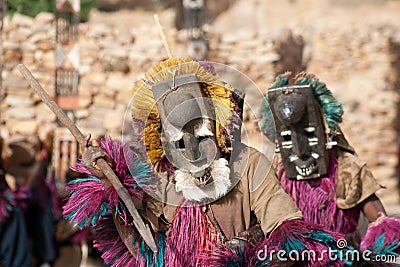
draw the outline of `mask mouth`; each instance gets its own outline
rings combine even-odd
[[[201,171],[193,173],[192,174],[194,177],[194,183],[197,185],[195,186],[201,187],[206,185],[212,182],[213,180],[210,167],[207,168]]]
[[[299,180],[304,179],[309,179],[319,177],[317,176],[319,175],[314,173],[318,170],[317,165],[315,158],[311,157],[310,157],[305,160],[300,159],[298,156],[291,156],[290,159],[295,165],[295,168],[298,174],[296,178]]]
[[[302,166],[300,167],[296,165],[296,171],[304,178],[306,178],[314,173],[316,170],[317,169],[315,164],[313,163],[308,166],[304,165],[300,165]]]
[[[204,170],[204,174],[199,177],[195,177],[192,172],[184,171],[179,169],[175,170],[175,188],[177,192],[182,192],[183,196],[188,200],[201,201],[210,200],[214,200],[226,194],[229,190],[231,185],[230,174],[230,169],[228,161],[224,158],[220,158],[212,163],[211,165]]]

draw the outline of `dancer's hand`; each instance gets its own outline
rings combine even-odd
[[[82,154],[82,165],[88,169],[93,175],[101,179],[102,179],[106,178],[101,170],[97,164],[97,160],[101,158],[102,158],[107,161],[107,162],[112,168],[112,161],[111,157],[107,154],[105,150],[100,147],[100,143],[99,141],[95,139],[91,141],[90,142],[91,134],[88,134],[85,139],[85,142],[82,148],[83,149]]]

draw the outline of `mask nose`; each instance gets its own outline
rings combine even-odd
[[[193,161],[198,160],[201,155],[200,156],[199,146],[199,142],[197,138],[192,134],[188,133],[184,133],[183,136],[183,140],[185,147],[185,152],[184,150],[185,156],[189,161]]]
[[[183,137],[183,141],[185,146],[185,148],[182,152],[185,158],[191,163],[198,167],[203,166],[209,166],[214,160],[218,159],[220,155],[219,155],[218,151],[217,146],[214,141],[210,138],[206,138],[201,140],[197,137],[189,133],[184,133]]]
[[[292,140],[293,150],[294,154],[298,156],[299,158],[306,157],[310,156],[311,150],[311,149],[308,143],[308,139],[307,136],[299,134],[298,134],[294,131],[292,131]]]

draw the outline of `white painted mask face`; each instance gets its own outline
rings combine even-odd
[[[209,180],[204,177],[206,170],[211,164],[215,160],[219,158],[219,152],[215,140],[215,136],[212,129],[214,128],[210,119],[204,118],[198,118],[189,122],[180,130],[168,122],[163,125],[168,125],[164,132],[166,138],[163,142],[163,147],[169,160],[176,168],[186,172],[190,172],[194,176],[199,177],[199,185],[207,183]],[[203,176],[205,180],[201,180]]]
[[[181,191],[186,199],[199,201],[208,198],[216,198],[215,194],[219,195],[227,192],[230,185],[229,178],[229,168],[227,160],[221,157],[221,154],[217,145],[215,135],[215,117],[212,110],[210,99],[202,97],[198,83],[196,81],[180,83],[179,78],[175,81],[175,87],[171,88],[163,84],[153,87],[154,94],[157,95],[157,89],[164,89],[163,93],[156,103],[159,112],[162,125],[162,144],[167,158],[175,168],[176,191]],[[222,183],[213,187],[207,186],[211,183],[217,183],[218,181]]]
[[[169,139],[166,150],[167,156],[177,169],[175,172],[175,188],[178,192],[182,192],[184,196],[187,200],[202,201],[206,199],[212,199],[226,194],[231,184],[229,175],[230,173],[228,162],[225,158],[221,158],[216,144],[212,121],[201,117],[190,122],[182,130],[176,130],[176,134],[172,136],[177,138]]]

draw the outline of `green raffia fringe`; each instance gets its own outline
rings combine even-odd
[[[342,122],[343,108],[341,103],[337,101],[328,88],[327,88],[325,83],[321,82],[313,75],[302,72],[295,77],[293,84],[304,85],[310,84],[315,98],[321,107],[330,131],[331,136],[335,135],[336,132],[340,131],[339,123]],[[269,107],[268,97],[266,96],[261,109],[261,117],[259,124],[261,130],[269,139],[274,140],[275,138],[275,125],[272,113]],[[277,88],[289,85],[291,73],[288,72],[277,77],[275,81],[270,88]]]

